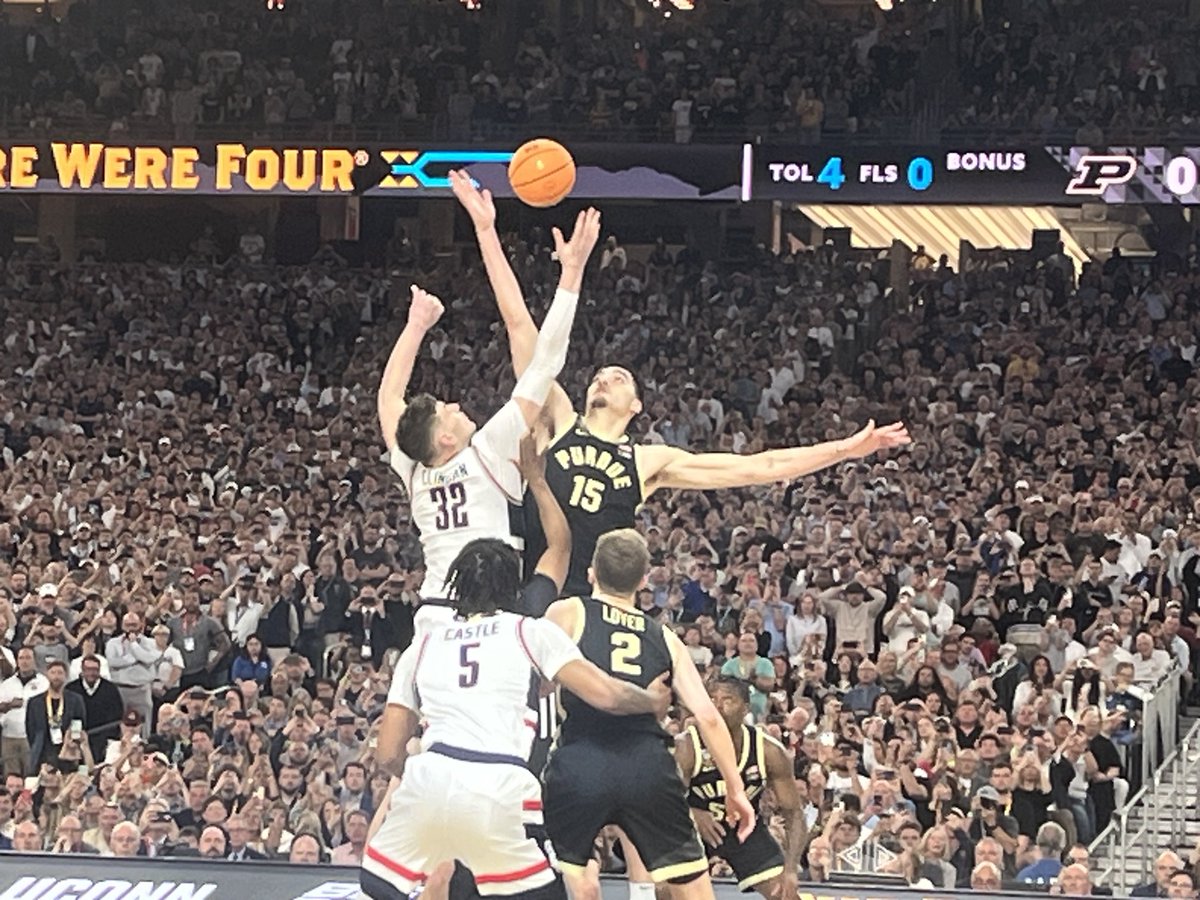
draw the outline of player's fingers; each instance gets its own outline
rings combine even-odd
[[[485,201],[490,205],[493,201],[493,196],[491,191],[487,189],[482,190],[482,195]]]
[[[565,244],[565,240],[562,231],[557,227],[552,227],[552,234],[555,244],[557,250],[561,250]]]
[[[574,232],[576,234],[582,233],[586,226],[587,222],[587,213],[585,209],[577,215]]]

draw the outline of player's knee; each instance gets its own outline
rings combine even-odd
[[[668,879],[667,883],[672,886],[678,887],[690,884],[698,880],[706,874],[708,874],[704,871],[699,871],[688,874],[679,876],[675,878]]]

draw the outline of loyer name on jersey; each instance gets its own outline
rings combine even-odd
[[[645,618],[640,615],[623,610],[617,607],[605,604],[602,609],[602,617],[605,622],[630,631],[645,632]]]
[[[554,455],[555,462],[565,471],[569,471],[574,467],[588,467],[602,472],[609,480],[613,489],[621,489],[633,486],[632,478],[625,463],[618,460],[607,450],[600,450],[594,446],[573,446],[558,450]]]

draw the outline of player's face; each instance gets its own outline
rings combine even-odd
[[[714,690],[711,696],[715,707],[729,728],[734,728],[744,722],[748,709],[746,705],[737,694],[719,685]]]
[[[609,409],[620,415],[636,415],[642,411],[642,403],[637,397],[636,385],[632,374],[622,367],[610,366],[598,370],[591,381],[587,393],[587,410],[600,409]]]
[[[476,425],[457,403],[446,403],[439,401],[437,405],[437,443],[441,446],[452,446],[457,448],[465,446],[476,430]]]

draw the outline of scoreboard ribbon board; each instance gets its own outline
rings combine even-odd
[[[1200,205],[1200,147],[1048,147],[1017,149],[922,147],[847,147],[745,146],[742,198],[816,204],[915,204],[1042,205],[1100,202],[1111,204]]]

